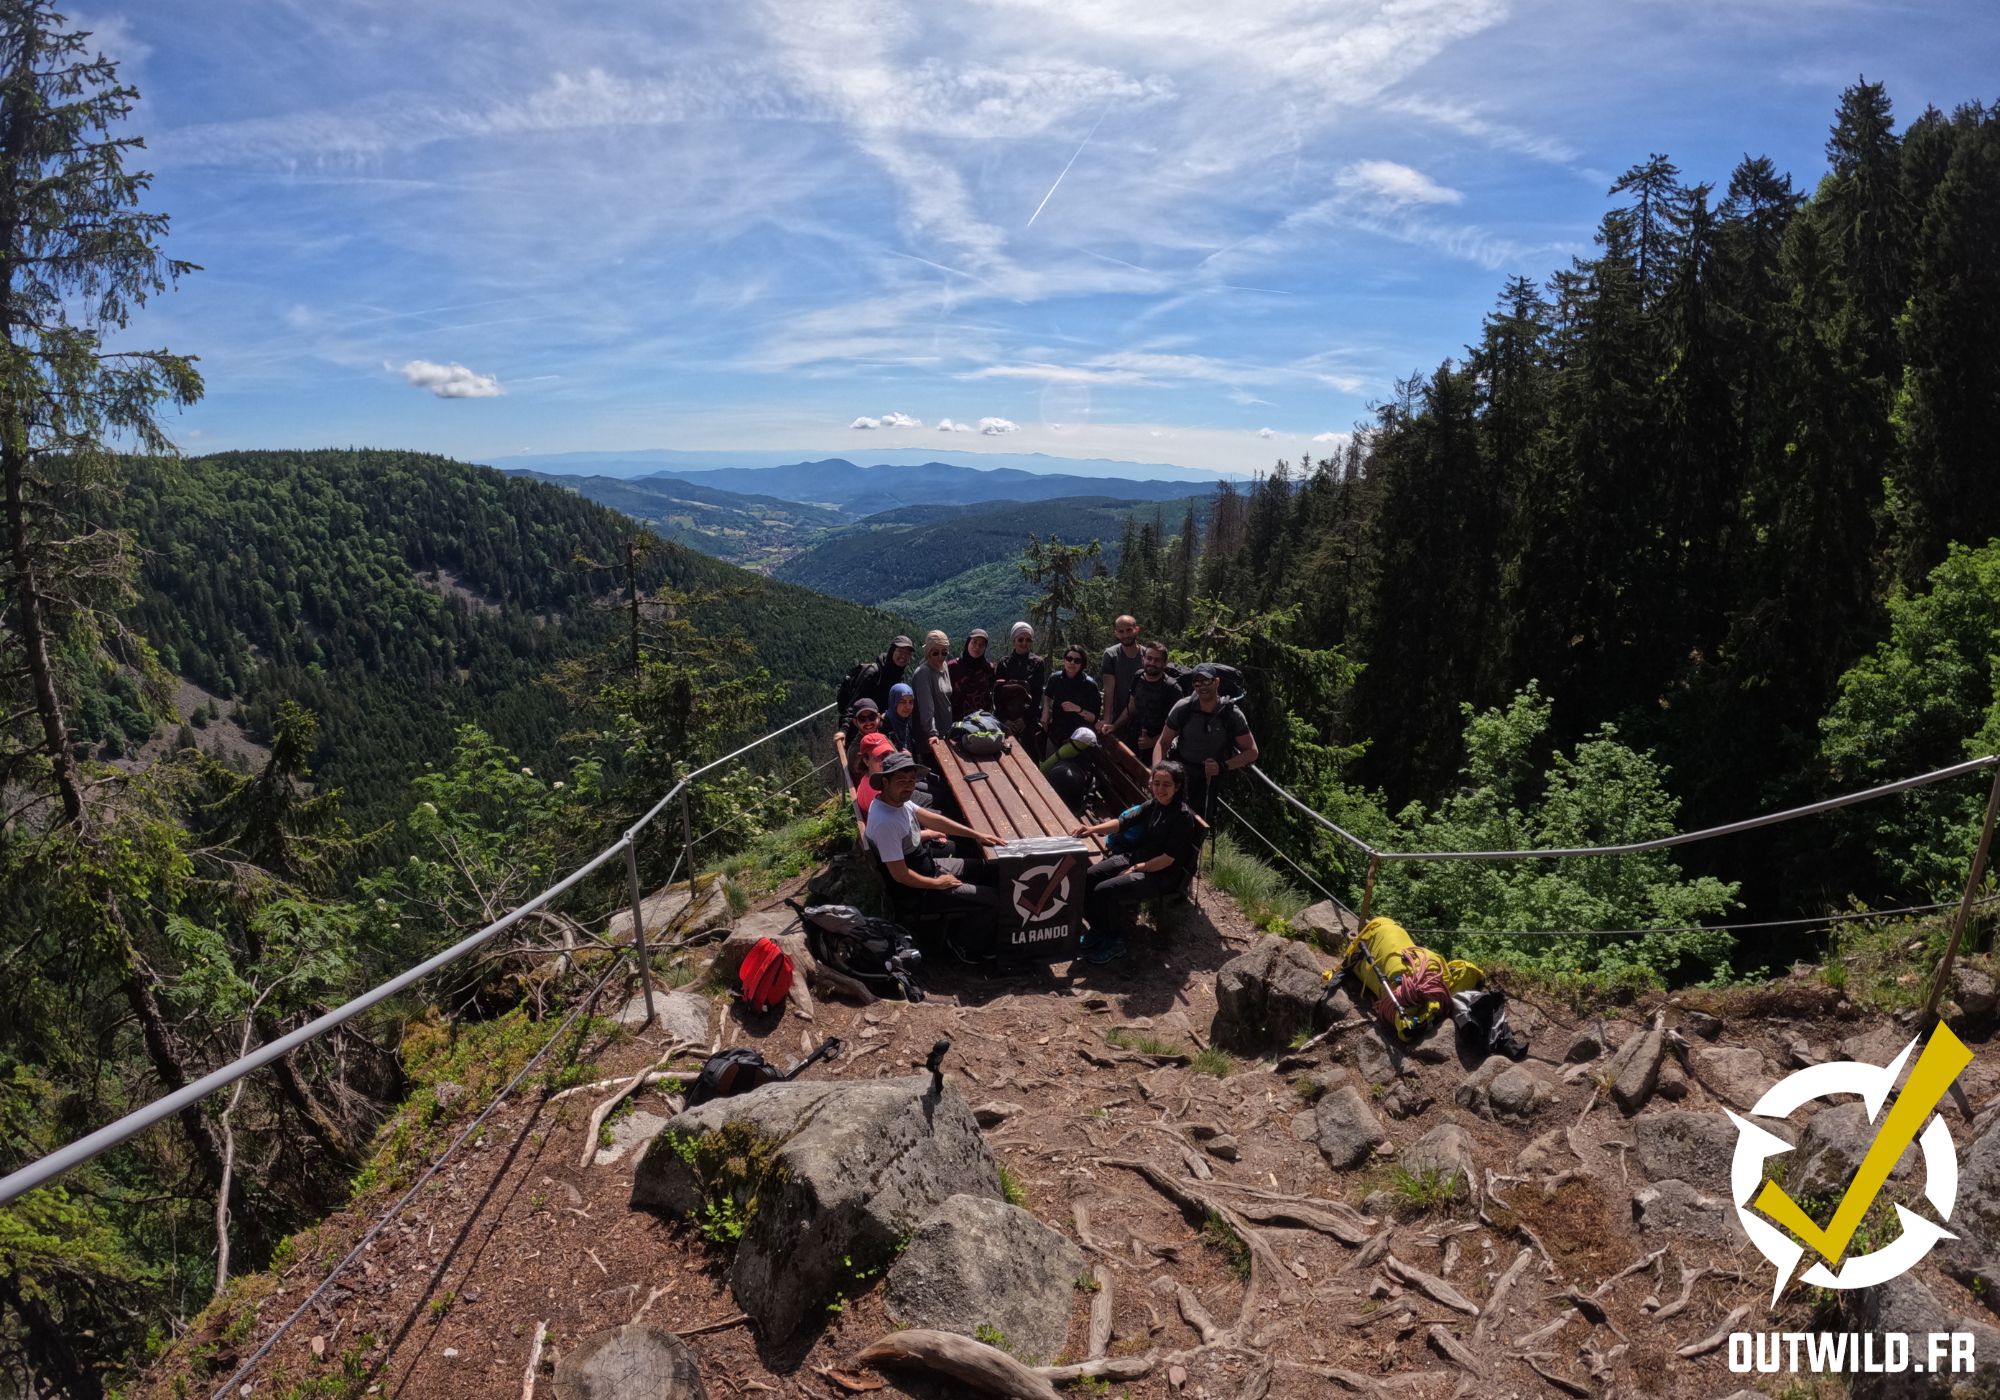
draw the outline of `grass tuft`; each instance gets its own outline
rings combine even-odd
[[[1289,931],[1289,921],[1306,908],[1311,901],[1287,880],[1279,871],[1245,851],[1228,832],[1221,832],[1210,845],[1209,882],[1231,896],[1243,911],[1261,930],[1283,934]]]

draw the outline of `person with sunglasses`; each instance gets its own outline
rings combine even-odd
[[[855,701],[848,714],[847,743],[849,754],[849,778],[858,780],[866,769],[863,760],[863,743],[869,736],[879,734],[882,722],[882,713],[876,701],[866,696]]]
[[[952,684],[948,670],[950,643],[947,634],[940,630],[932,630],[925,635],[920,663],[909,676],[908,681],[915,693],[917,718],[912,749],[921,760],[930,756],[929,740],[947,735],[953,721]]]
[[[1043,695],[1043,729],[1049,733],[1066,734],[1081,725],[1094,725],[1101,710],[1102,696],[1097,683],[1087,673],[1088,657],[1081,647],[1069,646],[1064,653],[1060,670],[1046,682]]]

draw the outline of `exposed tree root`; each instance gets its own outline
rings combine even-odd
[[[1266,1238],[1233,1206],[1195,1189],[1192,1183],[1178,1182],[1149,1163],[1134,1159],[1096,1158],[1097,1165],[1118,1167],[1138,1173],[1179,1207],[1192,1224],[1204,1224],[1211,1213],[1220,1218],[1243,1238],[1251,1254],[1254,1266],[1259,1265],[1274,1283],[1281,1296],[1291,1296],[1290,1274]],[[1257,1283],[1253,1266],[1252,1291]]]
[[[1475,1327],[1475,1339],[1484,1340],[1490,1337],[1502,1314],[1507,1297],[1532,1262],[1533,1250],[1524,1247],[1508,1269],[1496,1283]]]
[[[1657,1308],[1652,1317],[1653,1322],[1661,1322],[1677,1315],[1688,1307],[1695,1284],[1703,1278],[1708,1277],[1740,1281],[1741,1277],[1739,1273],[1708,1267],[1687,1270],[1684,1265],[1682,1275],[1682,1289],[1680,1295],[1673,1302]]]
[[[1706,1337],[1677,1348],[1676,1355],[1683,1358],[1696,1358],[1718,1349],[1726,1342],[1730,1333],[1736,1325],[1750,1310],[1748,1305],[1742,1305],[1732,1310],[1717,1330]]]
[[[1547,1358],[1545,1353],[1533,1353],[1522,1357],[1535,1372],[1551,1384],[1568,1394],[1583,1400],[1589,1400],[1591,1393],[1589,1387],[1544,1367],[1542,1361]]]
[[[1049,1381],[1006,1353],[968,1337],[929,1329],[911,1329],[888,1334],[858,1352],[848,1365],[861,1367],[908,1366],[946,1376],[987,1394],[1021,1400],[1061,1400]]]
[[[1098,1287],[1092,1299],[1086,1356],[1090,1361],[1105,1357],[1111,1339],[1114,1313],[1114,1282],[1112,1273],[1104,1264],[1093,1266],[1092,1276]]]
[[[1416,1288],[1445,1306],[1476,1318],[1480,1311],[1479,1307],[1452,1285],[1443,1279],[1403,1262],[1392,1253],[1385,1256],[1384,1265],[1390,1275],[1402,1283]]]

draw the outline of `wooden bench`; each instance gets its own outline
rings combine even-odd
[[[1150,765],[1137,756],[1125,742],[1113,735],[1100,735],[1100,747],[1105,759],[1101,767],[1105,787],[1121,811],[1150,800]],[[1211,833],[1209,823],[1196,812],[1195,818],[1205,841]]]

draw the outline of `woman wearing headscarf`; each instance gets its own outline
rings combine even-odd
[[[897,682],[889,690],[889,702],[880,724],[880,731],[889,737],[898,750],[906,752],[912,751],[916,728],[916,704],[914,689],[907,683]]]
[[[953,721],[952,684],[948,671],[949,641],[947,634],[940,630],[933,630],[925,634],[921,663],[908,678],[916,694],[915,752],[920,762],[929,761],[929,739],[945,736]]]
[[[1017,621],[1009,630],[1009,651],[997,662],[994,711],[1007,732],[1022,740],[1039,757],[1042,746],[1039,720],[1047,677],[1047,661],[1033,650],[1035,638],[1033,628],[1026,621]]]
[[[1185,803],[1186,773],[1179,762],[1163,761],[1151,769],[1149,800],[1105,822],[1079,824],[1071,833],[1080,838],[1091,835],[1109,836],[1110,855],[1093,863],[1086,874],[1086,917],[1088,924],[1085,956],[1093,963],[1109,962],[1123,954],[1133,907],[1143,900],[1173,893],[1181,887],[1193,872],[1202,837],[1195,814]]]
[[[992,711],[997,674],[995,666],[988,658],[988,635],[985,630],[976,628],[968,636],[961,654],[949,663],[948,672],[952,690],[953,717],[960,720],[977,711]]]

